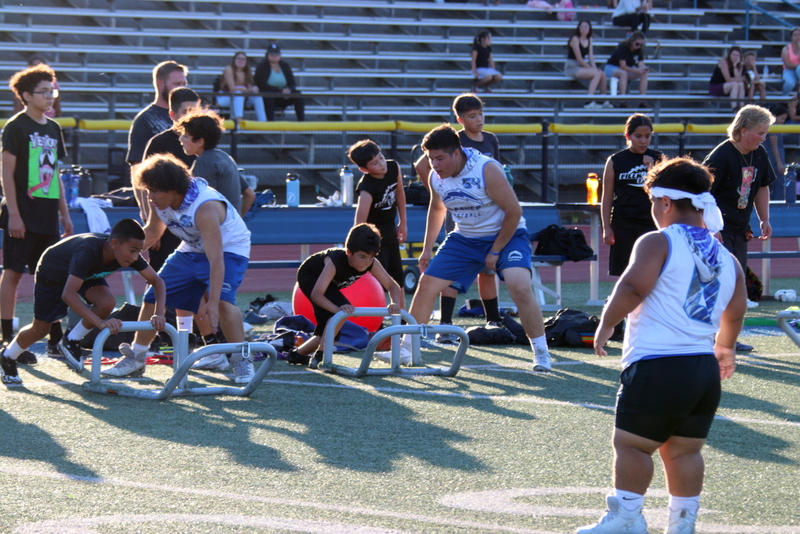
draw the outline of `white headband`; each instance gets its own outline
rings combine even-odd
[[[667,197],[673,200],[687,199],[691,199],[693,206],[698,209],[703,210],[703,219],[706,226],[712,233],[716,233],[722,230],[724,225],[721,213],[714,198],[708,191],[700,194],[694,194],[684,191],[669,188],[657,187],[650,188],[650,196],[657,198]]]

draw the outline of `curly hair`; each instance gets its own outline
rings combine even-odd
[[[187,114],[178,121],[174,128],[180,135],[186,135],[192,138],[193,141],[204,140],[204,150],[212,150],[218,145],[224,131],[224,121],[216,112],[206,109],[195,109]]]

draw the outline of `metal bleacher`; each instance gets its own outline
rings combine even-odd
[[[279,42],[306,98],[306,113],[308,120],[451,120],[451,98],[471,87],[469,56],[473,36],[484,27],[493,31],[493,53],[505,80],[493,94],[484,94],[489,122],[517,123],[530,121],[620,123],[631,113],[631,109],[584,110],[586,86],[563,76],[567,40],[577,22],[564,22],[519,3],[500,3],[474,0],[444,5],[429,1],[375,0],[174,0],[167,2],[144,0],[28,0],[23,3],[0,0],[0,69],[7,78],[35,54],[43,55],[58,72],[64,113],[85,119],[130,119],[152,99],[151,67],[162,60],[173,59],[190,66],[189,85],[209,96],[212,83],[236,51],[243,49],[254,62],[260,60],[268,43]],[[780,49],[789,36],[766,17],[752,17],[750,39],[744,42],[744,0],[706,0],[696,8],[671,0],[653,11],[654,21],[648,36],[649,89],[647,99],[656,121],[696,121],[725,122],[731,117],[727,100],[707,97],[707,82],[716,63],[732,43],[759,52],[759,65],[778,72]],[[296,163],[329,183],[344,157],[336,142],[322,139],[314,164],[304,155],[308,134],[241,140],[241,165],[255,167],[262,183],[276,183],[277,170]],[[627,33],[611,24],[611,10],[577,1],[578,19],[593,22],[595,58],[601,65]],[[106,161],[106,147],[124,147],[125,135],[82,133],[82,148],[97,165]],[[536,152],[528,150],[523,160],[507,162],[536,173]],[[408,164],[406,150],[416,142],[411,135],[398,140],[401,163]],[[10,92],[0,102],[0,113],[11,114]],[[563,137],[558,143],[581,145],[586,140]],[[598,150],[590,162],[597,165],[607,155]],[[500,140],[513,152],[519,139]],[[769,78],[771,92],[777,92],[777,78]],[[339,143],[352,141],[342,134]]]

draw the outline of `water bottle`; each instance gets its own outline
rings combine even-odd
[[[587,191],[587,203],[591,205],[598,205],[598,197],[599,181],[597,173],[589,173],[587,177],[586,183]]]
[[[769,70],[767,65],[764,65],[763,70],[763,74],[761,75],[765,78],[767,78],[769,74]]]
[[[507,180],[513,189],[514,183],[513,175],[512,175],[510,167],[507,165],[503,165],[503,169]]]
[[[80,170],[78,184],[78,196],[86,198],[90,197],[92,194],[92,179],[90,171],[87,169],[81,168]]]
[[[786,203],[795,203],[797,196],[797,176],[796,167],[793,163],[789,165],[787,165],[784,178],[784,182],[786,190]]]
[[[298,207],[299,205],[300,189],[299,178],[298,174],[288,173],[286,179],[286,190],[287,206],[292,207]]]
[[[59,172],[61,182],[62,192],[64,196],[67,206],[71,206],[72,196],[72,189],[71,185],[72,181],[72,173],[71,169],[67,168],[62,168]]]
[[[80,186],[80,177],[81,167],[77,165],[72,165],[71,168],[70,193],[70,198],[71,200],[69,204],[70,207],[76,207],[76,200],[79,196]]]
[[[353,206],[353,197],[354,193],[353,188],[353,174],[347,165],[343,165],[340,174],[340,187],[343,197],[343,205],[348,206]]]

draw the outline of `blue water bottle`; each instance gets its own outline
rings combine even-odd
[[[61,183],[61,190],[64,197],[67,205],[69,206],[71,201],[71,191],[72,193],[71,184],[71,170],[68,168],[60,168],[59,175]]]
[[[286,190],[287,206],[291,207],[295,207],[299,206],[300,196],[300,192],[299,175],[288,172],[286,180]]]
[[[786,203],[795,203],[797,196],[797,173],[795,164],[789,164],[786,168],[784,180],[786,193]]]

